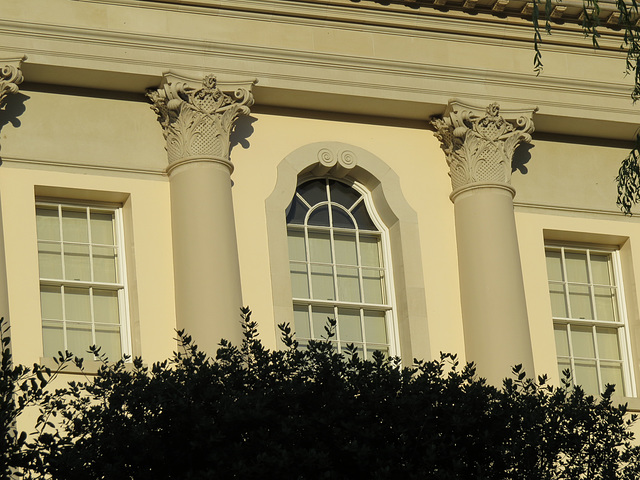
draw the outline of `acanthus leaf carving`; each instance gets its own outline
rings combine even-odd
[[[8,95],[17,93],[19,89],[19,85],[23,82],[23,75],[21,69],[21,62],[27,58],[23,57],[18,59],[6,60],[0,59],[0,109],[4,110],[5,106],[5,101]]]
[[[248,88],[239,87],[230,95],[223,92],[218,86],[215,75],[207,75],[202,81],[201,86],[195,87],[181,81],[173,81],[157,89],[147,90],[147,96],[152,103],[152,108],[157,115],[163,130],[170,165],[181,159],[200,156],[228,160],[230,145],[230,135],[234,127],[235,120],[241,115],[246,115],[250,113],[249,107],[253,104],[253,96]]]
[[[440,142],[449,166],[453,192],[470,183],[510,184],[513,154],[518,145],[531,142],[531,133],[535,130],[531,116],[538,108],[518,112],[511,117],[505,118],[500,111],[500,106],[496,103],[489,104],[483,112],[477,108],[451,100],[444,115],[431,118],[430,122],[435,129],[435,136]]]

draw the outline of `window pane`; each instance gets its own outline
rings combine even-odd
[[[62,214],[63,237],[65,242],[88,242],[88,224],[85,210],[78,211],[74,210],[63,209]]]
[[[38,207],[36,210],[37,234],[39,240],[51,240],[60,241],[60,228],[57,208]]]
[[[324,205],[317,208],[309,215],[307,223],[314,226],[326,226],[326,227],[330,226],[328,206]]]
[[[312,298],[319,300],[335,300],[334,283],[332,268],[331,266],[313,265],[311,267]]]
[[[573,252],[565,252],[565,262],[567,273],[568,281],[571,282],[588,283],[587,258],[586,254]]]
[[[338,300],[352,302],[360,302],[360,292],[358,274],[357,268],[343,267],[337,267],[338,295]]]
[[[95,282],[115,283],[118,281],[117,274],[116,249],[112,247],[106,247],[94,246],[93,249],[94,277]]]
[[[348,214],[338,207],[332,205],[332,221],[334,227],[345,228],[356,228],[353,222]]]
[[[306,306],[294,305],[294,330],[297,338],[311,338],[310,320],[309,319],[308,307]]]
[[[612,278],[611,264],[609,255],[597,254],[590,254],[592,275],[593,275],[593,283],[607,285],[613,285]]]
[[[355,218],[357,223],[358,228],[362,230],[376,231],[378,230],[368,213],[364,202],[360,202],[351,212]]]
[[[557,356],[569,356],[568,338],[566,325],[554,325],[554,330]]]
[[[561,258],[561,251],[546,251],[546,261],[548,277],[549,280],[561,281],[563,280]]]
[[[89,289],[83,288],[77,288],[65,287],[64,292],[65,312],[67,320],[74,320],[87,322],[91,322],[91,313]]]
[[[365,266],[380,267],[380,241],[379,237],[376,237],[364,235],[360,235],[360,244],[362,265]]]
[[[598,344],[598,349],[599,357],[603,359],[620,360],[621,356],[619,345],[619,340],[618,329],[614,328],[597,328],[596,332]]]
[[[586,319],[594,319],[590,295],[588,286],[578,285],[568,285],[571,310],[571,318]]]
[[[356,235],[351,235],[339,234],[334,234],[335,246],[336,263],[348,265],[357,265],[356,242]]]
[[[318,179],[306,182],[298,187],[297,190],[304,199],[312,206],[316,205],[316,204],[327,200],[326,187],[326,183],[324,179]]]
[[[94,289],[93,293],[94,315],[95,322],[103,323],[120,324],[118,301],[118,292],[114,291]]]
[[[596,365],[595,361],[589,361],[575,360],[575,383],[581,385],[586,393],[592,395],[598,395],[600,392],[597,377]]]
[[[384,344],[388,343],[388,338],[386,330],[386,316],[385,312],[375,311],[365,311],[364,314],[365,327],[366,343],[375,343]]]
[[[304,220],[308,209],[307,206],[302,203],[296,196],[288,208],[286,212],[286,218],[287,224],[304,224]]]
[[[54,319],[61,320],[63,319],[62,310],[62,300],[61,287],[57,286],[53,286],[41,285],[41,311],[43,319]]]
[[[364,269],[362,270],[363,280],[363,286],[365,302],[375,304],[384,304],[383,286],[382,270]]]
[[[552,314],[555,317],[559,317],[564,318],[568,317],[568,313],[566,303],[566,298],[564,292],[564,286],[561,284],[549,284],[550,294],[550,298],[551,302]]]
[[[617,321],[616,288],[598,287],[594,287],[596,309],[598,320],[609,321]]]
[[[87,352],[89,347],[94,344],[91,329],[91,323],[67,323],[67,349],[75,355],[82,358],[93,359],[93,356]]]
[[[328,324],[328,318],[335,319],[335,316],[333,308],[319,307],[312,307],[312,326],[315,340],[319,340],[326,339],[327,335],[325,328]],[[335,340],[335,336],[331,338]]]
[[[350,343],[355,342],[362,342],[362,333],[360,317],[360,311],[355,309],[339,309],[338,314],[338,327],[341,341]]]
[[[574,357],[578,357],[595,358],[595,353],[592,327],[586,327],[571,325],[571,337]]]
[[[288,237],[289,259],[291,260],[306,261],[306,250],[305,245],[304,232],[300,230],[290,229],[288,231]]]
[[[290,266],[292,294],[294,298],[310,298],[309,293],[307,271],[307,266],[304,264],[300,264],[291,262]]]
[[[65,252],[64,256],[65,268],[65,276],[67,280],[91,281],[91,272],[89,258],[89,247],[85,245],[65,244]]]
[[[122,356],[121,338],[120,329],[118,325],[108,326],[101,325],[95,327],[96,345],[100,347],[100,354],[106,354],[109,361],[118,361]]]
[[[39,249],[38,255],[40,275],[41,278],[62,279],[62,266],[61,247],[59,244],[39,243],[38,247]]]
[[[329,180],[330,191],[331,201],[339,204],[343,206],[348,209],[359,199],[361,195],[355,190],[351,187],[341,182],[333,180]]]
[[[45,357],[57,357],[57,352],[60,351],[64,352],[65,349],[64,344],[63,323],[59,322],[43,320],[42,324],[43,332],[43,353]]]
[[[328,232],[320,232],[311,230],[308,233],[309,241],[310,258],[312,262],[332,263],[330,236]]]
[[[114,245],[113,214],[111,213],[107,213],[91,212],[90,219],[91,217],[91,239],[92,243],[97,244]]]
[[[621,363],[607,362],[601,362],[601,372],[603,389],[607,384],[612,384],[616,386],[616,390],[615,390],[617,394],[625,395],[624,386],[622,367]]]

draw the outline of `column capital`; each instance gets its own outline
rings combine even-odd
[[[431,117],[430,122],[436,131],[435,135],[440,142],[449,166],[452,185],[452,200],[459,190],[470,184],[479,185],[496,186],[497,184],[510,185],[512,158],[518,144],[531,142],[531,134],[534,130],[532,115],[537,111],[537,107],[526,109],[500,111],[499,103],[493,103],[484,108],[463,103],[453,98],[448,104],[443,115]]]
[[[18,92],[18,86],[22,83],[23,79],[21,68],[22,62],[26,60],[26,56],[16,58],[0,58],[0,109],[5,109],[5,101],[8,94],[14,94]]]
[[[160,87],[156,89],[148,89],[147,95],[163,129],[170,170],[177,162],[183,163],[192,160],[204,160],[221,162],[229,166],[230,135],[234,127],[235,120],[241,115],[249,115],[249,107],[253,104],[252,85],[256,83],[255,79],[232,82],[218,81],[215,75],[207,75],[201,81],[166,72]]]

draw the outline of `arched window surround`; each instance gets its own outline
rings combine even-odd
[[[294,325],[285,211],[292,199],[298,185],[313,178],[326,177],[338,179],[367,191],[373,208],[384,225],[389,239],[393,285],[394,308],[397,325],[399,352],[405,363],[410,364],[414,357],[431,358],[430,351],[425,294],[417,216],[402,194],[399,177],[384,161],[360,147],[340,142],[317,142],[300,147],[285,157],[278,166],[276,186],[266,202],[266,211],[275,323],[287,322]]]

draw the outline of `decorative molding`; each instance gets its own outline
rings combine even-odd
[[[22,63],[26,58],[26,56],[18,58],[4,59],[0,59],[0,110],[4,110],[5,106],[5,101],[8,94],[14,94],[18,92],[19,86],[23,82],[23,77],[21,69]]]
[[[452,183],[452,199],[460,189],[470,184],[493,186],[500,184],[510,185],[512,156],[518,144],[531,142],[531,134],[534,130],[532,115],[537,111],[537,107],[525,110],[516,110],[506,111],[501,116],[499,104],[493,103],[487,106],[484,112],[478,107],[465,104],[457,100],[450,100],[443,116],[431,117],[431,123],[436,129],[435,135],[441,143],[441,147],[445,153]]]
[[[314,175],[321,176],[330,175],[336,178],[344,178],[357,164],[358,157],[352,150],[342,150],[335,152],[330,149],[325,147],[320,149],[316,155],[318,162],[312,172]]]
[[[190,158],[212,159],[228,163],[230,146],[230,135],[234,127],[235,120],[241,115],[246,115],[250,113],[249,107],[253,104],[252,86],[257,80],[234,82],[218,82],[215,75],[207,75],[200,81],[182,76],[168,71],[164,76],[162,85],[157,89],[148,89],[147,95],[163,129],[170,166],[179,161]]]

